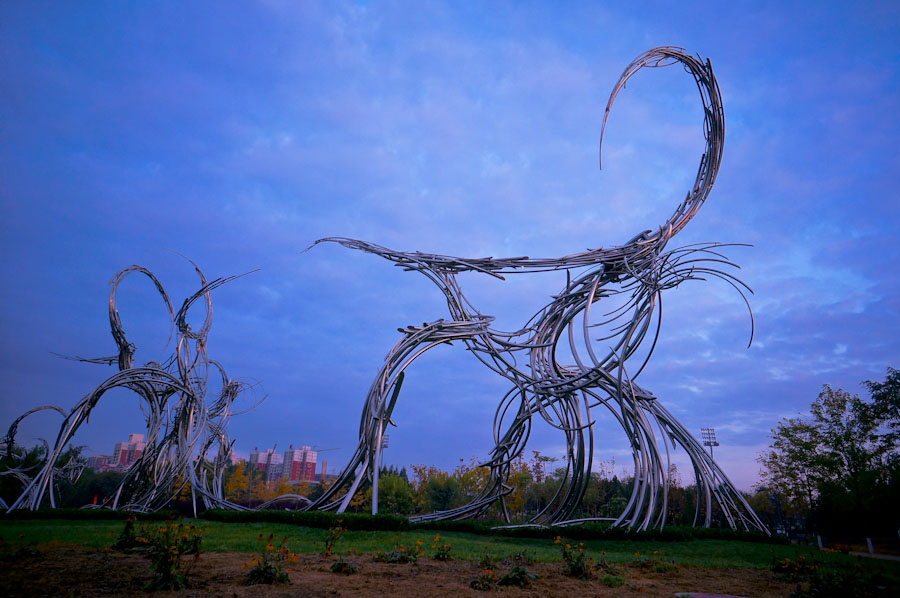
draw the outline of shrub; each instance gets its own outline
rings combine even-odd
[[[138,518],[132,514],[125,521],[124,527],[111,547],[112,549],[126,551],[140,546],[144,546],[147,542],[138,542],[134,524]]]
[[[528,565],[532,565],[535,563],[535,559],[533,553],[531,553],[526,549],[524,549],[519,552],[511,555],[506,559],[514,565],[524,566]]]
[[[0,512],[0,519],[13,520],[53,519],[76,520],[125,520],[132,517],[136,517],[142,521],[160,521],[171,520],[178,517],[178,512],[169,510],[165,511],[148,512],[137,514],[129,511],[100,508],[60,508],[56,509],[44,509],[36,510],[20,509],[10,512]]]
[[[589,579],[593,573],[592,559],[586,557],[583,543],[573,547],[568,541],[557,536],[554,543],[560,545],[564,563],[563,570],[564,574],[571,577],[576,577],[583,580]]]
[[[175,590],[188,587],[187,574],[190,565],[185,566],[181,559],[182,555],[194,555],[194,562],[200,557],[201,530],[194,525],[185,525],[172,520],[163,525],[147,527],[134,540],[138,543],[145,543],[149,549],[148,554],[154,576],[146,586],[146,590]]]
[[[328,557],[333,553],[336,546],[346,530],[340,526],[343,520],[339,519],[337,520],[338,526],[334,527],[330,527],[324,543],[323,556]]]
[[[488,552],[488,548],[485,547],[479,560],[478,564],[480,568],[487,570],[493,570],[496,565],[496,559]]]
[[[325,511],[285,511],[271,510],[249,511],[236,511],[221,509],[209,509],[203,513],[203,517],[207,519],[225,522],[254,522],[283,523],[325,529],[339,526],[351,531],[404,531],[412,528],[409,520],[401,516],[378,514],[378,515],[346,513],[341,514]]]
[[[373,557],[373,561],[397,564],[402,564],[409,563],[417,565],[418,558],[424,555],[423,540],[417,540],[414,545],[407,546],[399,542],[399,537],[395,538],[396,543],[394,548],[386,552],[379,549]]]
[[[628,565],[647,571],[652,571],[658,573],[663,573],[671,571],[677,568],[673,564],[662,562],[657,556],[659,552],[658,550],[654,550],[651,556],[641,556],[640,553],[635,553],[636,559],[631,561]]]
[[[509,572],[504,575],[497,581],[497,585],[502,586],[509,586],[513,585],[521,587],[526,587],[534,580],[539,579],[539,575],[529,574],[525,567],[515,565]]]
[[[773,555],[772,568],[783,580],[797,583],[797,590],[790,595],[794,598],[866,598],[870,596],[879,596],[900,595],[900,582],[895,578],[891,579],[879,573],[866,573],[858,561],[851,566],[820,561],[815,555],[797,555],[793,558],[785,558],[778,561]],[[805,589],[802,582],[806,582]]]
[[[276,547],[273,543],[273,534],[269,534],[265,545],[259,556],[252,559],[245,566],[252,567],[247,576],[246,585],[290,583],[290,579],[284,568],[284,562],[295,562],[299,559],[296,554],[291,553],[286,543],[287,537],[282,539],[280,545]],[[263,535],[259,534],[259,539],[263,540]]]
[[[451,551],[451,545],[448,543],[440,544],[440,534],[436,534],[433,540],[432,547],[433,553],[432,558],[433,560],[446,561],[452,560]]]
[[[339,557],[338,561],[334,562],[330,568],[332,573],[341,574],[354,574],[359,571],[359,567],[352,561],[344,561],[342,557]]]
[[[470,587],[477,590],[484,591],[492,590],[496,586],[497,580],[492,569],[484,569],[482,575],[470,581]]]

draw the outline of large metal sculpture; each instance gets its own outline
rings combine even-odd
[[[724,141],[724,116],[720,92],[710,64],[675,47],[657,47],[641,55],[626,68],[612,92],[604,114],[600,145],[612,104],[629,79],[642,68],[680,64],[694,77],[703,103],[705,148],[694,184],[671,217],[656,230],[643,231],[624,245],[595,249],[558,258],[466,258],[392,250],[367,242],[344,238],[320,239],[370,253],[427,276],[446,297],[450,318],[404,329],[369,390],[360,425],[360,441],[352,458],[330,489],[310,507],[344,510],[364,479],[372,481],[373,513],[378,511],[378,467],[383,435],[399,395],[405,369],[428,349],[452,341],[459,341],[486,366],[508,380],[511,387],[498,406],[493,425],[495,445],[484,465],[490,468],[490,479],[479,496],[464,507],[422,516],[417,519],[463,518],[479,515],[498,502],[508,521],[504,497],[513,489],[505,484],[511,462],[523,452],[534,417],[541,417],[565,438],[567,463],[565,475],[552,501],[534,517],[535,522],[568,525],[587,488],[592,466],[594,409],[605,409],[619,422],[629,438],[634,457],[635,485],[628,504],[613,524],[639,529],[665,525],[670,450],[680,445],[691,458],[698,485],[698,515],[702,509],[705,525],[710,525],[714,503],[732,527],[766,529],[731,482],[691,435],[651,392],[635,382],[650,357],[633,366],[629,360],[643,341],[657,342],[661,292],[685,281],[713,276],[727,281],[744,297],[745,284],[720,267],[733,265],[719,253],[724,244],[710,243],[665,251],[666,245],[695,215],[709,195],[719,169]],[[479,272],[502,279],[503,275],[566,270],[567,284],[552,301],[519,330],[505,333],[490,328],[494,318],[481,312],[466,299],[456,277],[460,272]],[[603,307],[616,295],[626,297],[625,304],[610,312]],[[575,363],[560,363],[560,345],[565,345]],[[593,339],[592,330],[603,324],[613,334]]]
[[[610,96],[603,119],[600,144],[612,104],[629,79],[641,68],[680,64],[695,80],[703,103],[705,148],[694,184],[671,217],[656,230],[645,230],[624,244],[555,258],[466,258],[393,250],[347,237],[319,239],[377,255],[429,278],[446,298],[449,317],[403,329],[369,390],[362,413],[358,447],[336,481],[315,501],[304,508],[344,511],[365,482],[372,483],[372,512],[378,513],[378,468],[385,430],[389,422],[407,369],[415,359],[438,345],[458,340],[486,366],[509,381],[509,390],[501,399],[493,421],[494,447],[484,464],[491,473],[479,496],[465,506],[415,518],[419,520],[474,517],[499,504],[501,514],[509,520],[504,497],[513,489],[506,482],[512,461],[523,453],[535,417],[540,417],[565,437],[567,465],[555,497],[532,519],[537,524],[569,525],[584,494],[591,474],[596,409],[609,414],[624,430],[635,457],[633,494],[613,525],[639,529],[665,525],[670,452],[680,446],[691,459],[699,490],[695,522],[710,526],[715,506],[732,528],[766,529],[721,469],[653,393],[637,384],[659,335],[661,292],[686,281],[715,277],[728,282],[746,300],[744,283],[722,268],[736,267],[721,254],[724,244],[706,243],[666,251],[667,243],[689,222],[709,196],[719,168],[724,140],[724,116],[721,97],[710,63],[674,47],[657,47],[641,55],[626,68]],[[228,378],[221,366],[206,357],[206,340],[212,317],[210,291],[235,277],[207,282],[198,268],[202,287],[175,313],[160,282],[147,270],[136,265],[120,272],[112,281],[110,320],[119,355],[85,362],[117,363],[120,371],[84,398],[66,416],[57,439],[44,464],[11,508],[37,508],[48,493],[52,504],[57,459],[104,392],[122,386],[140,395],[147,409],[148,446],[107,506],[140,510],[162,508],[188,480],[207,507],[242,508],[222,497],[222,473],[231,448],[226,431],[234,400],[244,387]],[[503,279],[505,275],[565,270],[566,286],[518,331],[503,332],[490,328],[494,318],[482,313],[466,299],[456,277],[461,272],[477,272]],[[134,346],[127,341],[115,305],[116,290],[123,277],[136,271],[149,277],[161,294],[177,331],[176,353],[164,364],[133,365]],[[201,298],[207,303],[207,318],[199,331],[193,331],[186,321],[187,310]],[[215,399],[207,398],[207,378],[210,365],[222,375],[222,392]],[[646,356],[634,365],[637,348],[646,341],[652,344]],[[12,448],[15,425],[11,429],[4,446]],[[572,357],[572,363],[562,363],[563,353]],[[201,458],[215,452],[215,460]],[[292,495],[278,498],[306,500]],[[596,339],[598,329],[608,332]]]

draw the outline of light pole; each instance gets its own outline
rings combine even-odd
[[[710,447],[710,454],[711,458],[714,458],[713,453],[713,446],[720,446],[716,439],[715,428],[701,428],[701,433],[703,441],[703,445]]]

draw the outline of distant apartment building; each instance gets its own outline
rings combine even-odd
[[[86,467],[97,470],[105,470],[114,469],[113,456],[109,455],[94,455],[88,457]]]
[[[282,456],[276,452],[275,448],[267,449],[261,452],[256,446],[249,457],[249,465],[252,470],[263,472],[266,482],[274,482],[280,477],[282,468]]]
[[[283,480],[291,482],[298,482],[302,481],[311,482],[316,482],[317,452],[309,446],[301,446],[296,449],[291,444],[283,455],[276,453],[274,448],[260,452],[256,447],[249,457],[249,465],[251,469],[265,473],[265,481],[274,483]]]
[[[112,455],[95,455],[87,458],[87,467],[99,470],[123,470],[127,468],[140,458],[146,445],[143,434],[129,434],[128,440],[116,443]]]
[[[289,448],[284,454],[282,470],[280,479],[285,479],[289,481],[303,481],[312,482],[316,481],[316,470],[317,452],[312,450],[310,446],[302,446],[298,449],[294,449],[293,444]]]
[[[146,445],[143,434],[129,434],[129,439],[125,442],[119,442],[114,445],[113,460],[114,467],[123,469],[128,467],[136,461],[142,453]]]

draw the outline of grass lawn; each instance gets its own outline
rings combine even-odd
[[[597,540],[584,542],[588,557],[620,563],[628,563],[645,557],[683,565],[736,569],[769,569],[774,559],[795,559],[801,554],[815,557],[821,562],[847,566],[857,562],[857,557],[838,553],[823,552],[810,547],[775,545],[726,540],[698,540],[674,542]],[[0,534],[4,552],[44,545],[73,545],[96,549],[111,545],[125,524],[121,521],[27,520],[0,520]],[[262,545],[259,536],[273,534],[278,541],[285,536],[291,550],[303,555],[322,551],[327,530],[274,523],[228,523],[197,520],[196,524],[203,530],[203,552],[258,553]],[[478,560],[485,550],[497,559],[527,550],[537,562],[556,562],[561,560],[560,548],[552,540],[502,537],[452,532],[440,532],[440,542],[451,544],[453,557],[462,560]],[[397,542],[410,546],[421,540],[426,553],[430,555],[435,532],[425,531],[392,532],[378,531],[346,531],[337,545],[335,554],[346,554],[352,550],[363,555],[393,548]],[[863,559],[864,567],[900,578],[900,562]],[[138,523],[137,530],[146,525],[160,525],[152,522]]]

